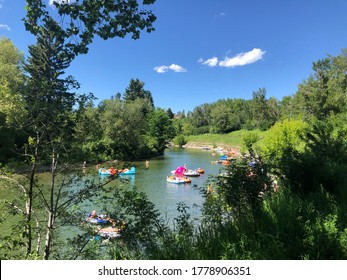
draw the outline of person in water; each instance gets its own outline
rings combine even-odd
[[[86,221],[89,221],[93,219],[97,219],[98,217],[96,210],[93,210],[93,211],[89,213],[87,218]]]
[[[93,210],[93,211],[89,213],[87,218],[86,221],[87,222],[88,222],[94,219],[101,219],[97,213],[96,214],[96,210]]]
[[[98,215],[96,210],[93,210],[93,211],[89,213],[87,218],[86,220],[87,222],[93,220],[91,219],[96,219],[103,220],[107,221],[111,223],[114,223],[113,219],[112,219],[109,217],[104,217],[100,215]]]

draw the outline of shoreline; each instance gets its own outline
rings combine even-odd
[[[188,143],[182,146],[182,148],[197,149],[208,151],[218,152],[231,153],[235,155],[241,156],[241,151],[240,147],[235,147],[223,144],[218,145],[207,143],[188,142]]]

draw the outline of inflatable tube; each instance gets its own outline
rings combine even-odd
[[[121,237],[121,234],[116,232],[103,232],[99,234],[100,237],[105,238],[117,238]]]
[[[96,217],[91,217],[92,213],[91,211],[88,215],[88,217],[86,221],[89,223],[94,224],[105,224],[109,223],[109,220],[107,219],[107,215],[103,214],[96,215]]]
[[[196,177],[200,176],[200,173],[194,170],[188,170],[183,173],[184,175],[185,176]]]
[[[181,178],[170,176],[171,177],[167,177],[167,182],[169,183],[178,184],[191,183],[191,179],[187,178]]]
[[[197,168],[196,171],[201,174],[203,174],[205,171],[201,168]]]
[[[93,218],[87,221],[92,224],[105,224],[109,223],[109,221],[104,219],[98,218]]]
[[[111,175],[110,171],[104,168],[100,168],[99,171],[99,175],[106,176],[110,176]]]
[[[136,168],[134,167],[129,168],[131,169],[127,169],[119,170],[119,175],[132,175],[136,174]]]
[[[117,170],[113,168],[108,169],[104,168],[100,168],[98,173],[100,174],[98,175],[105,176],[115,175],[117,174]]]

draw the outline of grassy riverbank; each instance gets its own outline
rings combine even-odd
[[[236,148],[242,151],[243,149],[243,139],[246,135],[250,133],[254,133],[258,134],[261,139],[265,137],[266,131],[255,130],[251,131],[245,130],[236,131],[226,134],[213,134],[191,135],[185,137],[187,142],[186,147],[211,147],[209,148],[218,147],[231,147]]]

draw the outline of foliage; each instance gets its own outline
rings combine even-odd
[[[267,163],[274,174],[289,177],[296,169],[295,167],[298,154],[302,153],[305,145],[301,137],[304,132],[304,130],[307,126],[304,122],[297,120],[289,120],[288,119],[278,122],[271,128],[270,128],[259,147],[260,152],[263,158]]]
[[[148,108],[144,108],[144,114],[145,116],[147,112],[154,107],[154,103],[151,92],[147,90],[144,89],[144,84],[146,84],[138,79],[131,79],[129,85],[125,90],[124,96],[123,97],[125,102],[129,102],[134,101],[137,99],[142,99],[147,106],[146,107]]]
[[[37,43],[29,47],[29,57],[24,70],[28,76],[24,78],[22,67],[23,57],[8,39],[0,39],[0,134],[1,161],[17,160],[11,150],[26,143],[24,151],[30,170],[23,181],[10,174],[0,174],[8,187],[19,191],[10,200],[2,201],[0,223],[10,218],[18,219],[18,224],[0,242],[0,254],[3,259],[39,259],[44,248],[44,258],[67,259],[145,259],[347,259],[347,253],[347,182],[345,176],[347,172],[346,87],[346,50],[336,57],[331,56],[313,63],[313,74],[299,86],[298,92],[279,101],[272,97],[267,99],[265,87],[253,92],[252,100],[228,99],[198,106],[191,112],[178,114],[174,120],[172,110],[155,108],[151,92],[144,89],[144,82],[132,79],[123,96],[119,93],[113,98],[103,101],[95,108],[91,102],[92,96],[77,96],[74,91],[80,87],[76,81],[65,73],[75,56],[86,52],[95,34],[102,38],[123,37],[130,33],[134,39],[138,39],[140,30],[152,31],[155,18],[151,11],[142,11],[137,1],[99,1],[56,2],[57,11],[63,21],[55,21],[49,14],[43,1],[27,1],[26,28],[36,36]],[[204,144],[209,143],[224,144],[241,147],[243,142],[249,154],[233,162],[218,176],[209,179],[207,188],[201,190],[206,199],[202,211],[201,223],[194,227],[186,204],[178,203],[179,215],[170,229],[144,193],[120,188],[106,189],[107,181],[100,185],[77,177],[70,178],[62,175],[67,171],[56,163],[63,161],[65,167],[74,160],[138,159],[163,153],[168,143],[176,135],[175,141],[179,144],[194,140]],[[128,222],[120,240],[109,241],[108,249],[102,249],[103,244],[89,238],[96,233],[90,228],[80,227],[80,217],[84,214],[80,207],[81,202],[93,203],[102,202],[104,210],[113,217]],[[59,247],[59,233],[66,225],[74,230],[72,237],[65,241],[73,245],[67,250]],[[38,165],[50,165],[50,183],[44,183],[37,175]],[[98,197],[100,188],[105,188],[107,194]],[[209,134],[194,136],[205,132],[217,132],[225,135]],[[43,233],[46,233],[45,245],[41,245]],[[143,5],[149,5],[155,1],[144,1]],[[257,129],[255,133],[240,129]]]
[[[126,160],[146,158],[157,155],[162,154],[167,145],[176,133],[173,124],[166,111],[160,108],[153,108],[150,101],[152,98],[150,92],[143,89],[144,83],[138,80],[131,80],[124,94],[124,100],[117,98],[113,98],[100,102],[97,109],[90,105],[80,114],[79,123],[75,137],[80,140],[82,147],[82,157],[91,161],[103,161],[117,159]]]
[[[266,97],[266,89],[261,87],[258,91],[254,91],[253,94],[253,98],[251,101],[251,106],[252,118],[255,123],[255,127],[256,127],[262,130],[266,130],[267,129],[276,122],[277,118],[277,106],[276,101],[275,99],[267,100]]]
[[[25,92],[23,93],[23,97],[28,114],[29,122],[34,128],[33,130],[39,134],[45,133],[50,139],[50,141],[57,137],[64,131],[66,135],[71,135],[71,129],[73,126],[70,115],[76,102],[75,93],[68,92],[79,87],[78,83],[70,76],[62,78],[70,63],[62,54],[64,53],[64,42],[53,32],[46,27],[48,26],[43,26],[37,34],[37,44],[29,46],[29,50],[30,56],[24,68],[30,76]]]
[[[345,48],[337,57],[330,56],[313,63],[313,69],[314,73],[305,81],[299,85],[299,89],[297,95],[302,96],[305,110],[308,117],[312,116],[322,120],[332,114],[338,114],[346,111],[346,99],[347,79],[346,75],[347,63],[347,51]]]
[[[25,220],[26,257],[31,256],[34,236],[40,236],[39,232],[34,234],[32,230],[33,215],[36,208],[44,208],[47,212],[47,223],[43,259],[49,259],[52,249],[52,241],[54,237],[56,219],[59,214],[60,202],[68,194],[59,187],[57,191],[56,179],[58,168],[58,159],[67,160],[69,152],[73,146],[74,127],[76,123],[73,117],[78,116],[81,110],[74,111],[74,105],[83,105],[88,97],[84,96],[78,103],[75,94],[69,91],[79,88],[79,84],[70,76],[65,76],[65,72],[76,55],[88,53],[88,46],[96,34],[104,39],[116,37],[124,37],[130,32],[133,39],[138,39],[141,30],[154,31],[152,24],[156,18],[151,11],[146,11],[140,8],[137,1],[112,3],[108,1],[76,1],[72,3],[63,1],[54,1],[60,20],[55,20],[47,10],[43,0],[28,0],[26,8],[27,13],[24,22],[27,30],[36,36],[36,44],[29,46],[29,57],[24,70],[29,74],[26,88],[20,93],[28,116],[24,123],[29,131],[28,142],[25,146],[25,155],[31,168],[27,185],[22,186],[26,206],[23,212]],[[51,181],[47,193],[43,192],[36,180],[37,166],[41,164],[50,164]],[[143,1],[143,5],[153,4],[154,0]],[[10,77],[15,78],[14,74],[10,72]],[[8,53],[5,58],[9,58]],[[78,203],[72,199],[73,203]]]
[[[143,151],[147,154],[145,145],[144,136],[147,126],[146,119],[143,114],[143,109],[147,106],[140,100],[136,100],[132,102],[126,103],[119,100],[108,100],[104,102],[104,108],[100,115],[100,120],[99,125],[101,129],[102,133],[97,140],[99,143],[100,139],[104,139],[106,148],[110,152],[107,155],[109,159],[115,158],[122,159],[130,159],[139,158]]]
[[[302,163],[305,173],[305,184],[304,189],[309,190],[316,190],[322,187],[327,191],[333,194],[337,194],[343,189],[347,187],[345,176],[347,169],[347,159],[346,154],[347,150],[347,128],[345,124],[345,116],[336,117],[332,116],[324,121],[317,120],[312,123],[305,132],[303,138],[306,143],[306,149],[302,159]],[[311,166],[311,171],[308,170],[307,166]],[[313,174],[314,171],[314,176],[308,176],[309,174]]]
[[[100,199],[104,204],[104,213],[110,213],[108,215],[119,222],[125,221],[125,227],[121,234],[122,238],[120,240],[116,239],[106,240],[107,244],[107,250],[101,250],[103,244],[96,239],[90,239],[90,233],[86,235],[89,236],[87,240],[85,234],[71,238],[70,242],[74,245],[72,251],[68,252],[66,256],[69,260],[70,258],[87,259],[98,259],[106,257],[112,259],[129,259],[146,258],[158,250],[162,245],[161,238],[165,236],[170,236],[170,230],[166,226],[159,213],[151,202],[149,202],[145,194],[134,190],[129,190],[120,186],[117,189],[109,188]],[[74,226],[80,226],[76,222]],[[89,227],[86,227],[87,233]],[[84,243],[83,247],[80,245]]]
[[[249,132],[244,136],[243,141],[244,145],[252,157],[256,156],[255,154],[254,147],[255,145],[260,139],[259,135],[255,132]]]
[[[15,146],[17,145],[22,146],[24,141],[23,136],[24,132],[20,129],[24,118],[25,120],[26,114],[21,100],[21,96],[20,94],[23,89],[25,80],[22,72],[23,58],[23,54],[19,52],[10,40],[5,38],[0,38],[0,136],[1,134],[0,143],[0,162],[8,162],[10,158],[14,157]]]
[[[271,182],[267,172],[267,167],[259,158],[252,157],[248,158],[243,158],[239,161],[235,162],[227,167],[226,171],[227,177],[222,176],[218,178],[216,185],[217,193],[221,195],[222,199],[224,200],[228,207],[231,207],[232,215],[235,218],[241,218],[242,216],[251,214],[254,218],[256,216],[261,205],[264,194],[270,190]]]
[[[148,131],[147,133],[148,145],[150,149],[154,154],[161,155],[164,151],[170,141],[172,140],[176,133],[171,119],[170,119],[165,110],[158,108],[151,111],[148,115]]]
[[[178,135],[173,139],[173,143],[178,146],[181,147],[187,143],[186,138],[181,134],[179,135]]]
[[[28,14],[24,20],[26,29],[36,36],[41,30],[42,23],[48,24],[48,28],[52,30],[59,38],[66,40],[65,48],[65,56],[72,60],[77,54],[86,54],[88,51],[88,47],[92,42],[95,35],[105,40],[116,37],[124,38],[128,34],[132,34],[132,39],[139,39],[141,30],[148,32],[154,31],[153,22],[157,19],[152,11],[144,10],[142,6],[152,5],[156,0],[149,0],[143,1],[141,8],[138,1],[125,2],[127,1],[116,1],[92,0],[83,1],[77,0],[72,3],[63,1],[55,1],[54,3],[57,9],[60,19],[55,21],[46,8],[44,1],[40,0],[28,0],[26,8]],[[58,26],[57,22],[61,22]]]
[[[219,104],[221,105],[217,105],[212,108],[210,114],[211,118],[210,122],[211,126],[210,131],[213,133],[226,133],[237,129],[237,124],[232,123],[232,111],[230,107],[229,107],[225,104]]]

